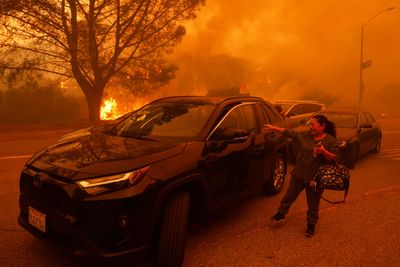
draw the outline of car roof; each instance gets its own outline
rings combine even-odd
[[[363,111],[354,109],[349,109],[333,108],[329,108],[324,110],[322,110],[315,113],[341,113],[354,114],[358,114],[365,111]]]
[[[155,100],[150,103],[163,102],[197,102],[204,103],[219,104],[226,101],[233,101],[231,102],[238,101],[265,101],[263,98],[254,96],[231,96],[227,97],[221,96],[169,96],[171,97],[166,97]]]
[[[279,104],[292,104],[305,103],[309,103],[314,104],[325,105],[322,102],[314,100],[276,100],[278,101],[274,101],[274,103]]]

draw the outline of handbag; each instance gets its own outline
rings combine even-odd
[[[344,203],[348,193],[350,184],[350,172],[348,168],[344,165],[336,161],[333,163],[323,164],[319,167],[315,176],[315,180],[319,189],[322,190],[327,190],[344,191],[344,196],[343,200],[339,201],[332,201],[325,198],[321,195],[321,198],[328,202],[332,204]]]

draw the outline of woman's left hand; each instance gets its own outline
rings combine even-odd
[[[314,149],[314,153],[319,154],[324,154],[326,151],[325,147],[322,145],[318,147],[315,147]]]
[[[332,160],[336,158],[336,155],[327,150],[322,144],[321,146],[317,147],[314,148],[314,155],[318,155],[319,154],[323,156],[328,160]]]

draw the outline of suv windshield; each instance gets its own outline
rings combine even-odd
[[[194,137],[198,135],[214,109],[215,105],[207,103],[193,103],[171,102],[165,102],[161,103],[150,104],[133,113],[128,117],[115,126],[112,130],[113,133],[119,136],[140,138],[147,137]]]

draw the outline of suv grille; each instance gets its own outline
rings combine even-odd
[[[42,203],[49,207],[56,208],[60,211],[64,213],[75,213],[76,210],[72,201],[65,191],[61,188],[46,182],[39,188],[34,185],[34,178],[23,172],[20,179],[20,190],[23,195],[29,199],[31,199],[35,202]]]

